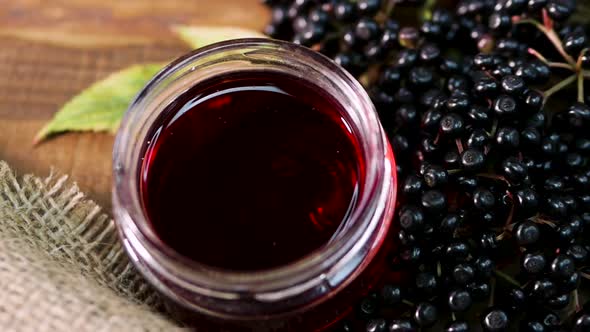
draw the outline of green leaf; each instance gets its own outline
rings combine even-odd
[[[70,100],[56,113],[54,117],[36,136],[35,143],[39,142],[51,135],[69,131],[105,131],[116,132],[123,115],[129,104],[136,95],[145,85],[165,64],[159,63],[134,65],[114,73],[102,80],[97,82]]]
[[[206,46],[217,42],[234,39],[245,38],[268,38],[263,34],[256,31],[243,28],[234,27],[212,26],[189,26],[179,25],[172,28],[175,33],[187,44],[194,49]]]

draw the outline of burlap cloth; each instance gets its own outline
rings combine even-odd
[[[0,331],[157,331],[178,329],[176,324],[158,312],[161,307],[161,299],[142,279],[129,261],[118,239],[113,221],[93,202],[85,198],[76,185],[68,181],[67,176],[51,175],[44,179],[29,175],[18,178],[5,162],[0,161]]]

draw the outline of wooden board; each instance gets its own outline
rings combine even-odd
[[[106,208],[110,209],[112,135],[107,134],[85,133],[73,133],[60,136],[38,146],[31,145],[34,135],[61,105],[90,84],[116,70],[135,63],[151,61],[168,61],[186,52],[188,48],[171,35],[169,28],[172,24],[184,23],[197,24],[231,24],[261,30],[269,15],[258,0],[166,0],[54,0],[50,1],[16,0],[0,0],[0,159],[5,160],[20,174],[31,172],[41,176],[47,175],[52,170],[70,175],[90,197]]]

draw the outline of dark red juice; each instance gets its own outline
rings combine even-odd
[[[162,241],[179,253],[197,262],[219,268],[233,270],[258,270],[281,266],[303,257],[329,242],[354,205],[359,185],[362,162],[356,140],[343,116],[342,105],[321,90],[299,79],[282,74],[261,71],[229,74],[200,84],[183,93],[166,109],[152,132],[152,139],[145,153],[141,176],[142,199],[149,220]]]

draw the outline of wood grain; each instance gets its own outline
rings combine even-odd
[[[47,175],[51,170],[70,175],[90,197],[106,208],[110,209],[112,135],[91,133],[72,133],[57,137],[38,146],[32,146],[32,140],[37,132],[66,101],[92,83],[114,71],[135,63],[154,61],[168,61],[188,51],[187,47],[172,37],[167,27],[171,24],[181,22],[199,24],[223,24],[234,23],[240,26],[259,29],[267,19],[267,14],[257,0],[184,1],[110,0],[93,1],[83,0],[35,1],[29,0],[0,0],[0,31],[8,27],[16,31],[43,31],[34,40],[11,37],[0,37],[0,159],[5,160],[20,174],[33,172],[38,175]],[[105,43],[86,45],[77,42],[93,36],[103,35]],[[50,35],[54,33],[71,38],[74,42],[55,41]],[[127,37],[134,42],[111,43],[110,40],[125,40]],[[61,18],[52,19],[53,15]]]
[[[124,45],[169,42],[172,37],[170,26],[176,24],[232,25],[260,30],[268,18],[268,13],[258,0],[169,0],[163,1],[145,0],[0,0],[0,35],[13,36],[63,45],[82,47],[99,47],[113,45]]]

